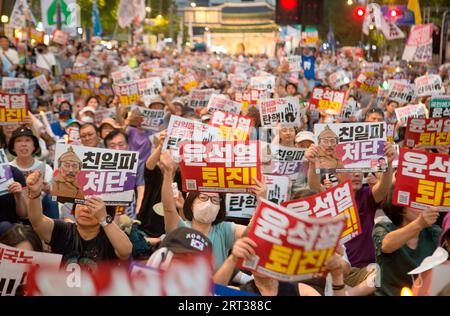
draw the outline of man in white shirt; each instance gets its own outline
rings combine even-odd
[[[51,51],[50,53],[47,46],[43,44],[39,44],[37,48],[37,52],[36,57],[37,55],[36,61],[36,65],[41,68],[45,69],[51,72],[53,71],[53,66],[56,66],[56,62],[55,57]]]
[[[9,47],[10,41],[9,43],[9,39],[5,36],[0,36],[0,56],[1,62],[3,66],[3,72],[7,75],[13,77],[15,76],[15,70],[17,69],[19,62],[19,58],[18,54],[16,50]]]

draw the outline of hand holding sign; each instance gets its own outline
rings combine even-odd
[[[20,183],[18,182],[13,182],[9,184],[7,189],[9,193],[16,195],[20,195],[22,192],[22,187]]]
[[[256,254],[254,248],[258,247],[257,246],[256,242],[251,239],[248,237],[245,237],[238,239],[233,246],[232,252],[232,256],[233,260],[237,261],[239,259],[247,260],[251,260],[254,255]]]
[[[431,207],[422,211],[417,219],[417,221],[422,229],[424,229],[434,224],[437,220],[439,216],[439,209],[435,207]]]
[[[384,153],[387,158],[388,158],[388,163],[391,165],[395,158],[395,151],[394,147],[392,143],[386,142],[384,146]]]
[[[172,156],[171,150],[168,150],[161,154],[160,159],[160,166],[163,173],[169,173],[173,174],[177,168],[179,166],[178,165],[174,160]]]
[[[266,198],[267,192],[267,188],[265,183],[264,180],[260,181],[257,180],[259,179],[253,178],[252,179],[256,184],[251,186],[251,190],[253,194],[254,194],[259,198]]]
[[[104,202],[101,198],[97,196],[94,196],[87,200],[86,199],[85,205],[89,210],[97,219],[97,220],[101,221],[107,216],[106,207]]]

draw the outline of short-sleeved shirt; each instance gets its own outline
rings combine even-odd
[[[14,195],[10,193],[5,194],[0,196],[0,203],[1,207],[0,216],[0,222],[7,221],[11,223],[15,223],[19,221],[19,217],[16,211],[16,205]],[[26,186],[25,178],[22,172],[17,168],[13,166],[10,166],[12,173],[14,181],[20,183],[22,187]]]
[[[151,131],[141,131],[134,127],[129,126],[128,129],[129,146],[129,150],[134,151],[139,151],[139,161],[146,161],[151,152],[152,146],[149,137],[155,133]]]
[[[215,225],[212,225],[207,237],[209,238],[212,244],[213,253],[214,259],[214,271],[217,271],[223,264],[228,256],[231,249],[235,241],[235,233],[236,225],[231,222],[225,221]],[[181,227],[188,227],[192,228],[192,222],[180,220],[178,226]]]
[[[95,262],[110,260],[118,260],[113,247],[102,227],[97,236],[90,240],[85,240],[80,236],[75,223],[67,223],[61,220],[54,220],[54,227],[52,233],[50,244],[52,252],[63,255],[63,262],[82,262],[88,260]]]
[[[416,249],[409,248],[406,244],[392,253],[384,253],[381,251],[382,241],[388,233],[399,229],[392,222],[383,221],[376,224],[373,233],[373,240],[376,250],[376,261],[380,268],[379,270],[381,274],[380,287],[375,290],[375,295],[380,296],[399,296],[403,287],[412,287],[412,279],[408,272],[418,267],[425,258],[431,255],[437,247],[441,230],[436,224],[420,231],[419,238]]]
[[[375,214],[379,205],[374,199],[371,188],[366,185],[355,193],[355,198],[361,223],[362,231],[361,235],[356,237],[345,244],[347,255],[352,267],[356,267],[361,268],[375,262],[375,251],[372,239],[372,230],[373,232]]]

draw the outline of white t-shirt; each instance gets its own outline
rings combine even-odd
[[[9,48],[6,52],[1,49],[0,47],[0,55],[2,58],[6,58],[7,57],[9,63],[13,63],[15,65],[19,64],[19,56],[16,50]]]
[[[41,68],[46,69],[50,71],[52,70],[52,66],[54,66],[56,65],[56,61],[54,56],[53,53],[48,53],[50,52],[43,54],[37,54],[36,65]]]
[[[34,162],[32,166],[28,168],[22,168],[17,165],[17,162],[15,158],[14,160],[10,162],[10,166],[11,165],[17,168],[24,174],[25,178],[32,172],[36,170],[39,170],[44,173],[44,181],[51,184],[53,177],[53,171],[51,167],[47,164],[43,162],[36,159],[34,159]]]

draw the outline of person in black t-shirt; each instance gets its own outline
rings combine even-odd
[[[41,202],[40,200],[43,183],[42,175],[40,171],[35,171],[27,177],[28,196],[29,200],[28,213],[29,219],[34,229],[41,239],[50,245],[54,253],[62,254],[64,262],[69,263],[76,262],[81,264],[92,265],[99,261],[116,260],[116,259],[127,260],[132,252],[132,245],[129,239],[126,235],[113,221],[114,209],[110,208],[107,213],[107,208],[101,198],[95,196],[87,200],[84,205],[75,205],[74,212],[76,223],[69,223],[59,220],[54,220],[43,215]]]

